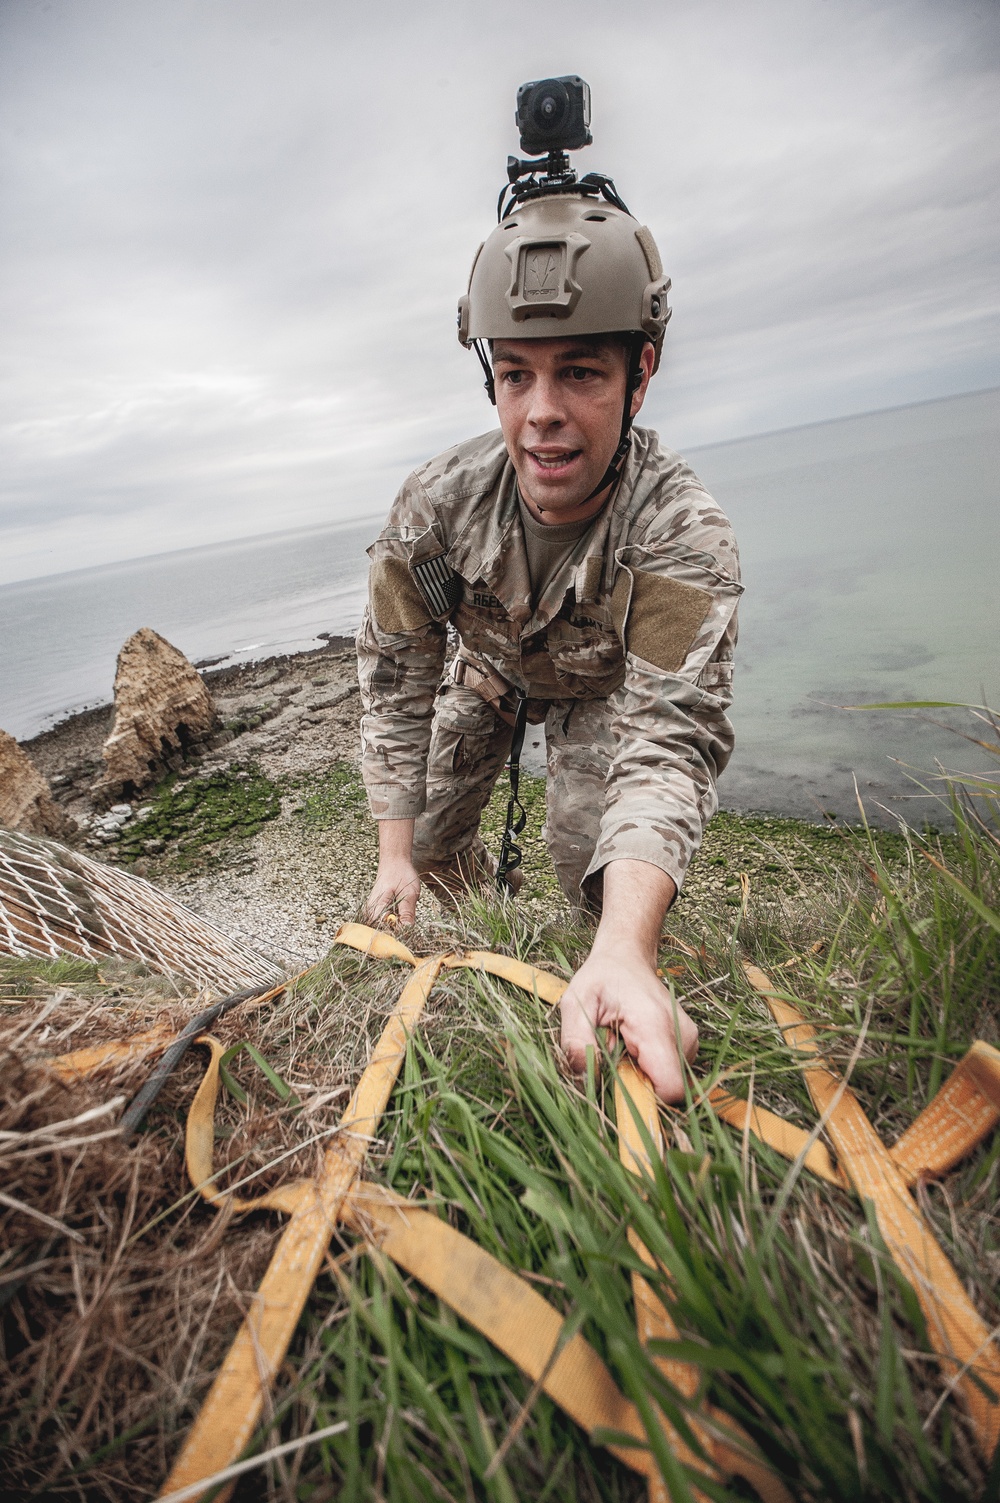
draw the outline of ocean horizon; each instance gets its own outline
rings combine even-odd
[[[912,782],[913,775],[935,775],[935,764],[972,765],[972,752],[952,732],[911,715],[851,712],[838,706],[885,700],[938,699],[998,703],[996,572],[1000,533],[1000,388],[698,446],[684,454],[733,520],[741,548],[745,582],[734,711],[738,749],[719,787],[724,806],[818,817],[823,810],[857,815],[855,781],[877,819],[932,817],[934,799]],[[381,514],[347,522],[311,526],[131,559],[0,585],[0,726],[23,741],[81,709],[110,701],[118,648],[138,626],[152,626],[194,661],[225,664],[316,648],[324,635],[354,634],[366,595],[366,547],[380,530]]]

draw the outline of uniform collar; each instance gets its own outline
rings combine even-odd
[[[470,585],[482,580],[501,603],[511,618],[521,627],[531,616],[531,587],[517,498],[516,477],[513,466],[508,457],[494,492],[484,495],[480,504],[491,511],[491,526],[483,528],[479,517],[473,516],[448,550],[448,562]]]
[[[492,525],[483,529],[480,516],[474,515],[448,549],[447,560],[470,585],[482,579],[520,629],[530,625],[531,631],[542,629],[556,614],[568,588],[573,587],[577,601],[593,600],[610,590],[614,551],[626,522],[645,504],[656,475],[646,472],[653,436],[646,430],[633,428],[631,448],[611,498],[595,521],[593,531],[580,540],[582,555],[575,550],[561,571],[567,579],[556,608],[532,616],[530,579],[518,502],[516,474],[508,456],[494,490],[483,495],[480,505],[491,510]]]

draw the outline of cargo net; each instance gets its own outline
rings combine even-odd
[[[0,830],[0,955],[54,957],[68,954],[94,960],[114,954],[140,961],[157,971],[187,979],[199,986],[230,991],[275,979],[281,974],[275,964],[219,930],[142,879],[91,860],[57,842],[19,832]]]

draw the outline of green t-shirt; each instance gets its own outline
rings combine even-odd
[[[531,583],[533,603],[537,603],[547,584],[571,555],[578,542],[596,523],[597,516],[584,520],[552,525],[540,523],[531,514],[519,494],[518,499]]]

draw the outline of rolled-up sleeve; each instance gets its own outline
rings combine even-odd
[[[736,608],[741,591],[734,549],[727,549],[727,567],[720,566],[717,555],[654,539],[619,550],[613,610],[626,655],[626,680],[609,702],[615,753],[608,775],[601,829],[588,878],[616,859],[640,859],[664,870],[680,889],[707,823],[718,807],[716,784],[732,753],[735,734],[726,713],[732,697],[732,663],[737,631]]]

